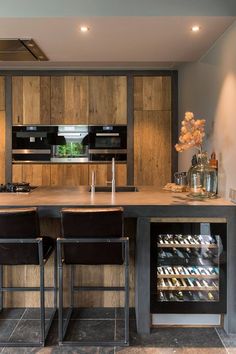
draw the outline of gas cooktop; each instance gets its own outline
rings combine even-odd
[[[6,183],[5,185],[3,184],[0,185],[0,192],[9,192],[11,193],[21,192],[23,193],[30,192],[31,188],[29,183],[23,182],[19,183]]]

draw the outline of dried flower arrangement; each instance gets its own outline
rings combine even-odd
[[[181,125],[181,132],[179,138],[179,143],[175,145],[176,151],[180,152],[184,151],[192,147],[196,147],[200,149],[201,151],[201,146],[203,139],[205,135],[204,129],[205,127],[205,120],[203,119],[194,119],[194,114],[191,112],[187,112],[186,111],[184,120],[182,120]]]

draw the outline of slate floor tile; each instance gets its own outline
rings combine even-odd
[[[0,313],[0,320],[9,319],[20,319],[24,313],[25,312],[25,308],[4,308]]]
[[[101,341],[105,341],[114,340],[115,320],[71,320],[68,327],[67,332],[65,339],[68,340],[79,340],[90,341],[88,340],[97,341],[95,340]]]
[[[30,320],[26,319],[28,320],[22,320],[18,322],[18,324],[15,329],[10,338],[10,341],[16,341],[23,342],[25,341],[32,342],[32,346],[35,342],[39,342],[41,333],[40,321],[38,320]],[[46,327],[49,323],[48,319],[46,320]]]
[[[0,341],[5,342],[3,341],[8,341],[13,331],[17,325],[18,321],[19,320],[14,320],[10,319],[12,320],[0,320]]]
[[[72,317],[70,318],[77,319],[114,319],[115,317],[115,309],[113,308],[74,308],[72,313]]]
[[[25,312],[22,318],[22,319],[27,320],[25,319],[35,320],[39,320],[40,318],[40,309],[38,308],[27,308]],[[53,308],[46,308],[45,311],[45,318],[48,319],[49,319],[52,314],[54,310]]]

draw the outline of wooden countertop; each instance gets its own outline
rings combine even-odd
[[[57,207],[62,206],[111,206],[115,205],[126,206],[197,206],[209,206],[213,207],[224,206],[236,206],[232,203],[221,198],[212,199],[194,200],[187,196],[188,193],[176,193],[155,189],[152,187],[139,187],[139,192],[117,192],[113,195],[108,192],[97,192],[92,194],[88,191],[88,187],[39,187],[29,193],[0,193],[0,207],[27,206],[49,207],[53,206]]]

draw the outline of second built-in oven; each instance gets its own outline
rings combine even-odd
[[[89,157],[90,161],[110,161],[114,156],[117,161],[127,161],[127,126],[119,125],[120,126],[109,125],[104,126],[89,126],[89,140],[88,144],[89,152]]]

